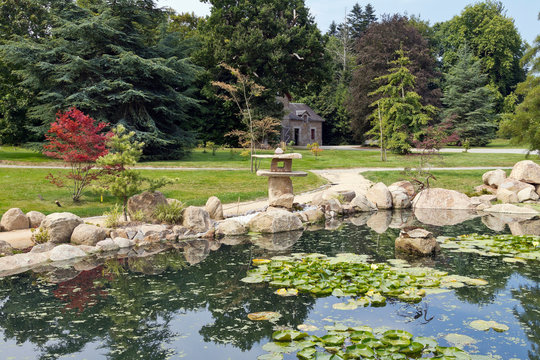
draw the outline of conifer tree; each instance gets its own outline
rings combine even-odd
[[[421,102],[421,97],[414,91],[415,77],[407,67],[411,63],[403,49],[396,51],[397,59],[391,62],[393,66],[386,75],[376,78],[375,82],[384,84],[368,95],[380,98],[371,104],[373,111],[371,116],[373,128],[368,132],[380,141],[381,149],[381,160],[386,161],[385,150],[388,149],[401,154],[408,153],[413,139],[417,139],[422,133],[422,129],[428,122],[436,109],[431,105],[423,106]]]
[[[442,100],[444,107],[442,114],[442,119],[452,119],[454,123],[453,129],[457,132],[462,140],[468,140],[473,146],[484,146],[495,137],[496,126],[494,108],[495,100],[493,91],[487,85],[488,80],[487,75],[482,73],[481,62],[475,59],[472,52],[464,45],[458,52],[459,61],[445,74],[445,81]]]

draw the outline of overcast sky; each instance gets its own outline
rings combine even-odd
[[[342,21],[345,11],[349,11],[357,1],[362,7],[369,2],[375,8],[377,16],[384,14],[404,13],[418,15],[423,19],[429,20],[431,24],[450,19],[455,15],[459,14],[466,5],[475,2],[474,0],[453,0],[449,1],[433,0],[374,0],[368,1],[346,0],[305,0],[306,5],[310,10],[322,32],[326,32],[330,24],[334,20],[338,22]],[[515,23],[523,39],[531,44],[540,32],[540,23],[537,19],[540,11],[540,0],[504,0],[503,3],[507,11],[507,15],[515,19]],[[210,11],[210,6],[197,0],[156,0],[158,6],[170,6],[178,12],[193,12],[200,16],[208,15]]]

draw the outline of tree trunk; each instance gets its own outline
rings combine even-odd
[[[126,222],[128,221],[127,214],[127,199],[128,201],[127,197],[124,197],[123,202],[123,211],[124,221]]]

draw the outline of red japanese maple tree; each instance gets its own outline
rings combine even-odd
[[[65,112],[58,112],[56,116],[56,121],[52,123],[50,128],[46,137],[48,144],[44,146],[44,154],[47,156],[61,159],[70,165],[72,171],[64,177],[73,181],[73,188],[72,197],[74,201],[79,201],[82,194],[83,189],[99,176],[99,172],[93,171],[96,159],[107,154],[106,142],[113,133],[102,131],[109,124],[102,122],[95,124],[94,119],[74,107]],[[50,174],[46,177],[54,184],[60,187],[65,185],[60,177]]]

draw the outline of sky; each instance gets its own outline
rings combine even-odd
[[[357,1],[362,7],[369,2],[375,9],[377,15],[398,13],[402,14],[417,15],[433,24],[437,22],[446,21],[459,14],[466,5],[476,2],[475,0],[453,0],[449,1],[437,0],[371,0],[367,1],[349,0],[305,0],[305,4],[310,10],[322,32],[326,32],[332,21],[341,22],[344,17],[345,11],[349,11]],[[535,38],[540,32],[540,22],[537,15],[540,11],[540,0],[502,0],[508,16],[514,18],[517,28],[523,39],[532,44]],[[156,0],[158,6],[165,6],[173,8],[178,12],[193,12],[197,15],[204,16],[210,14],[210,6],[197,0]]]

